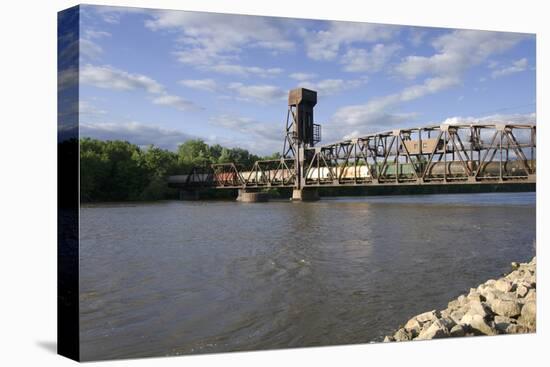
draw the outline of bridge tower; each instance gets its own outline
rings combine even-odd
[[[295,185],[292,196],[293,200],[314,200],[318,199],[318,194],[316,190],[307,190],[304,188],[305,178],[304,162],[311,158],[314,153],[313,147],[317,143],[321,141],[321,126],[314,123],[314,116],[313,109],[317,102],[317,92],[304,88],[297,88],[289,92],[286,128],[286,132],[283,149],[283,158],[288,159],[294,159],[295,178]]]

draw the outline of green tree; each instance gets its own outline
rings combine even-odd
[[[204,166],[208,165],[212,163],[210,157],[210,151],[209,147],[203,140],[199,139],[192,139],[194,140],[189,140],[182,144],[178,148],[178,159],[181,164],[188,166]]]
[[[244,169],[250,168],[259,157],[242,148],[225,148],[218,144],[210,146],[200,139],[186,141],[178,147],[177,153],[151,145],[144,149],[125,141],[102,141],[83,137],[80,141],[80,190],[82,202],[98,201],[156,200],[176,197],[178,191],[168,187],[167,176],[171,175],[188,173],[193,167],[207,167],[214,163],[226,163],[233,162],[239,165]],[[278,152],[268,158],[280,157]]]

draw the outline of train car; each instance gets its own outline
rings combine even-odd
[[[454,176],[464,176],[468,174],[462,162],[453,161],[451,162],[441,162],[431,163],[428,167],[427,176],[434,177],[443,177],[445,172],[445,166],[447,169],[447,175]],[[502,162],[502,170],[504,176],[510,176],[515,177],[528,175],[523,165],[520,161],[509,161],[507,162]],[[496,161],[492,162],[484,163],[481,168],[479,176],[488,177],[500,177],[500,162]],[[478,168],[477,162],[469,162],[469,167],[472,171],[476,171]],[[532,164],[530,161],[528,164]]]
[[[313,168],[309,169],[306,173],[306,180],[319,180],[324,181],[342,179],[364,179],[372,177],[367,166],[363,165],[356,167],[352,166],[342,167],[333,167],[330,169],[327,167]]]

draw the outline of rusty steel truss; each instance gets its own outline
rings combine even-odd
[[[316,146],[321,136],[320,125],[313,123],[313,108],[317,102],[316,92],[301,88],[290,92],[282,159],[275,160],[263,160],[255,162],[252,167],[240,167],[233,163],[215,164],[208,167],[195,167],[189,174],[169,177],[169,184],[174,187],[187,188],[205,187],[223,189],[247,188],[254,189],[284,187],[299,189],[321,187],[365,186],[380,185],[420,185],[530,183],[536,183],[536,125],[511,123],[447,124],[406,129],[399,129],[371,134],[326,145]]]
[[[536,125],[490,124],[480,124],[431,126],[411,129],[396,130],[368,135],[323,146],[304,149],[303,174],[303,187],[340,186],[451,184],[510,183],[536,182]],[[297,181],[296,158],[282,158],[278,160],[257,161],[250,169],[238,168],[235,163],[216,164],[206,168],[194,168],[190,174],[181,176],[185,181],[172,180],[173,186],[188,187],[247,188],[294,187]]]

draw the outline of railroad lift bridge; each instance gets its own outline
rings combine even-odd
[[[204,188],[223,189],[239,189],[238,201],[264,201],[268,197],[262,192],[269,188],[293,188],[292,200],[315,200],[319,198],[318,189],[322,187],[354,187],[420,185],[439,185],[520,184],[536,182],[536,124],[504,124],[500,123],[446,124],[393,130],[370,134],[321,146],[321,125],[314,123],[314,108],[317,102],[317,92],[300,87],[289,92],[287,116],[282,158],[256,161],[252,167],[243,168],[234,163],[214,164],[208,167],[195,167],[187,174],[168,177],[169,186],[179,188],[182,198],[198,198],[198,192]]]

